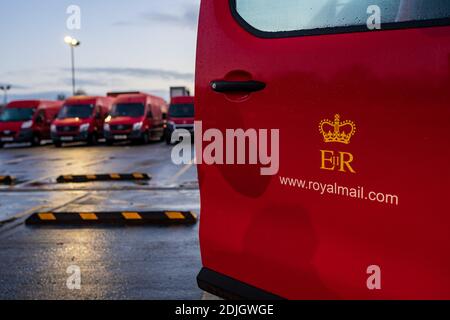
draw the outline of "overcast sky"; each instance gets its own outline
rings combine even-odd
[[[140,90],[168,97],[168,88],[172,85],[185,85],[193,89],[197,24],[199,0],[79,0],[75,1],[57,0],[2,0],[0,7],[0,28],[1,32],[0,65],[0,84],[12,84],[13,88],[10,93],[11,98],[55,98],[58,93],[71,94],[70,49],[64,42],[64,36],[69,35],[74,36],[83,43],[76,50],[76,57],[78,88],[83,89],[89,94],[104,94],[110,90]],[[69,16],[66,11],[70,5],[78,5],[81,9],[81,30],[67,30],[66,22]]]

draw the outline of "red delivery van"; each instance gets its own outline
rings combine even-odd
[[[140,93],[138,94],[126,94],[118,96],[105,123],[104,130],[107,144],[112,144],[117,141],[129,141],[138,142],[146,144],[151,140],[157,140],[159,141],[163,139],[164,129],[163,110],[167,108],[166,102],[162,98],[147,94]]]
[[[176,129],[184,129],[189,130],[192,136],[194,133],[194,118],[195,114],[194,107],[194,97],[190,96],[180,96],[178,97],[174,97],[171,99],[171,103],[169,107],[167,127],[165,133],[165,139],[167,144],[171,144],[172,134]]]
[[[35,146],[40,145],[41,140],[50,140],[50,127],[52,122],[61,108],[62,102],[56,101],[30,100],[10,102],[5,108],[0,116],[0,148],[6,143],[15,143],[30,142]]]
[[[86,142],[90,145],[96,144],[99,139],[103,138],[103,128],[105,119],[109,112],[114,99],[107,97],[76,96],[65,101],[63,106],[57,117],[51,127],[51,131],[52,139],[56,147],[61,147],[64,142]]]
[[[280,158],[278,172],[267,175],[261,174],[266,162],[235,164],[198,164],[201,199],[200,238],[203,268],[198,277],[200,288],[224,297],[307,299],[450,299],[450,213],[448,202],[450,166],[450,0],[372,0],[332,1],[322,0],[282,1],[242,0],[213,1],[203,0],[201,4],[196,71],[196,119],[201,121],[202,130],[217,129],[224,134],[227,129],[257,130],[263,138],[258,140],[259,152],[265,147]],[[266,130],[279,134],[278,139],[267,139]],[[197,147],[204,151],[209,142],[197,141]]]

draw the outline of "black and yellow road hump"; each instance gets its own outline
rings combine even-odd
[[[127,212],[123,211],[124,212],[43,212],[35,213],[26,220],[26,225],[113,225],[161,225],[184,224],[195,224],[197,221],[197,217],[195,213],[188,211],[165,211],[139,212],[131,211]]]
[[[12,185],[14,183],[15,179],[14,177],[10,176],[0,176],[0,185]]]
[[[79,175],[63,175],[58,177],[57,180],[58,183],[81,183],[101,181],[147,181],[151,180],[151,176],[146,173],[117,174],[113,173],[114,174],[101,174]]]

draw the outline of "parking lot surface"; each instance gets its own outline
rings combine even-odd
[[[158,225],[130,226],[86,225],[82,227],[70,226],[27,226],[24,221],[34,212],[96,212],[191,211],[199,215],[199,196],[196,170],[195,165],[176,166],[170,161],[171,148],[163,143],[152,143],[148,145],[134,146],[125,144],[109,147],[100,145],[92,147],[80,145],[70,145],[58,150],[50,145],[33,148],[25,146],[8,146],[0,151],[0,175],[17,178],[12,186],[0,185],[0,299],[202,299],[202,292],[198,289],[195,278],[201,267],[198,239],[198,223],[193,225]],[[153,178],[149,181],[119,181],[76,183],[56,183],[57,176],[64,175],[124,174],[125,173],[147,173]],[[68,269],[74,266],[81,270],[81,289],[71,289],[67,287]]]

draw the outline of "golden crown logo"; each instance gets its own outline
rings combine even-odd
[[[326,143],[338,143],[349,144],[352,137],[356,132],[356,126],[353,122],[348,120],[341,122],[340,119],[340,115],[336,113],[335,117],[334,122],[327,119],[320,122],[319,128],[320,132],[323,136]]]

